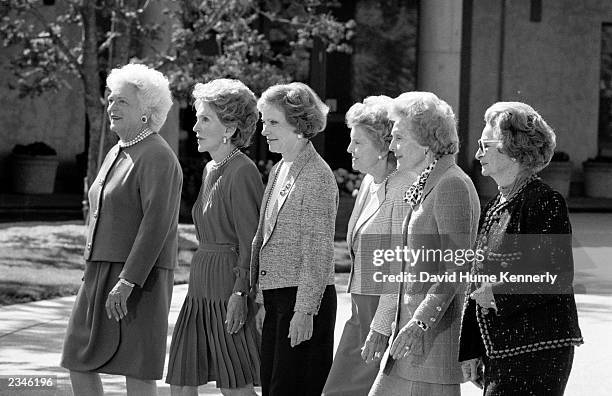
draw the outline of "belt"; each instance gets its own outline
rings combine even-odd
[[[200,243],[198,247],[198,251],[212,252],[223,253],[228,253],[232,252],[234,253],[238,253],[238,246],[229,244],[204,243]]]

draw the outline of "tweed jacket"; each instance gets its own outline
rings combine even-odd
[[[348,223],[347,244],[352,264],[347,290],[352,293],[374,295],[380,295],[386,292],[393,293],[392,285],[374,281],[374,277],[377,272],[389,273],[395,271],[386,266],[377,266],[373,264],[373,249],[392,249],[401,244],[401,231],[402,223],[409,209],[409,205],[403,201],[403,193],[416,179],[416,173],[405,170],[397,170],[376,192],[377,206],[368,210],[365,206],[368,198],[373,180],[371,175],[365,176],[359,190],[355,204]],[[369,213],[361,213],[366,209]]]
[[[497,311],[479,308],[467,294],[482,285],[476,279],[467,290],[463,313],[460,344],[460,357],[461,361],[486,355],[491,358],[500,358],[538,350],[583,344],[583,340],[579,326],[572,285],[574,274],[570,223],[564,197],[536,178],[529,182],[506,202],[500,202],[500,195],[488,203],[482,213],[479,229],[478,248],[484,251],[484,260],[473,263],[472,275],[511,274],[550,274],[558,276],[555,282],[510,282],[500,279],[492,285]]]
[[[172,269],[177,265],[178,243],[178,219],[182,178],[182,171],[176,156],[166,141],[157,134],[153,134],[137,144],[126,148],[115,145],[106,156],[99,172],[89,191],[89,223],[84,258],[91,261],[125,262],[120,277],[136,284],[142,286],[153,267]]]
[[[385,373],[393,373],[405,379],[422,382],[446,384],[455,384],[464,382],[458,358],[458,345],[462,299],[466,284],[459,281],[427,280],[419,281],[421,273],[439,275],[464,272],[470,266],[461,260],[443,259],[434,256],[427,259],[419,258],[403,262],[403,271],[414,274],[418,281],[400,285],[399,295],[396,299],[395,320],[395,333],[412,319],[420,320],[428,325],[428,329],[420,334],[422,348],[416,348],[404,359],[396,361],[389,357],[387,351],[381,363]],[[472,181],[455,163],[454,156],[446,155],[439,159],[429,176],[424,187],[421,202],[409,212],[403,225],[404,245],[411,249],[427,249],[458,252],[472,249],[476,239],[480,206],[478,196]],[[385,311],[384,303],[378,307]]]
[[[263,302],[262,290],[297,287],[296,303],[293,310],[311,314],[317,314],[326,286],[334,284],[334,263],[333,259],[335,222],[338,204],[338,188],[334,175],[327,164],[316,151],[309,141],[292,164],[279,198],[279,208],[275,215],[265,224],[266,208],[275,184],[280,162],[273,167],[263,197],[258,228],[253,240],[250,271],[251,286],[257,293],[257,302]]]

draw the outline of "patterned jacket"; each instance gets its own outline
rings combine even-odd
[[[379,295],[385,293],[392,293],[396,290],[388,282],[375,281],[376,273],[390,273],[388,265],[378,266],[373,263],[373,252],[377,249],[392,249],[401,244],[402,234],[402,223],[410,208],[408,204],[403,201],[403,194],[406,190],[416,179],[416,174],[408,170],[397,170],[376,193],[379,205],[369,209],[368,213],[362,213],[367,200],[373,179],[372,175],[366,175],[362,183],[348,224],[347,239],[347,244],[352,263],[347,290],[352,293],[372,295]]]
[[[250,271],[251,287],[258,292],[257,301],[263,302],[261,290],[297,287],[296,303],[293,310],[311,314],[317,314],[326,286],[334,284],[334,243],[335,221],[338,204],[338,189],[334,175],[329,167],[309,142],[293,162],[282,190],[277,213],[265,227],[264,221],[267,205],[274,187],[279,167],[278,162],[270,173],[269,181],[263,197],[258,228],[253,240]]]
[[[407,358],[396,361],[389,357],[387,351],[381,365],[388,374],[395,365],[395,373],[406,380],[443,384],[455,384],[463,382],[463,378],[458,360],[458,345],[462,299],[466,283],[457,281],[433,280],[401,283],[399,295],[383,295],[371,327],[376,330],[385,317],[395,317],[395,334],[412,319],[426,323],[430,328],[421,334],[422,340],[421,347],[410,351]],[[477,234],[480,206],[476,190],[471,180],[456,164],[453,155],[445,155],[440,158],[425,182],[421,203],[409,212],[403,226],[404,244],[415,251],[466,251],[473,248]],[[440,275],[465,272],[466,263],[458,260],[436,259],[435,255],[429,259],[417,259],[411,262],[403,261],[403,271],[413,274],[420,280],[420,274]],[[393,301],[395,310],[389,310],[388,299]]]
[[[497,311],[477,306],[467,295],[482,284],[476,281],[467,289],[462,318],[459,357],[461,361],[486,355],[491,358],[498,358],[512,356],[522,353],[565,346],[582,344],[583,340],[579,326],[572,285],[574,272],[571,239],[571,227],[565,202],[562,196],[537,178],[533,178],[506,202],[501,203],[499,195],[483,209],[479,227],[478,248],[484,252],[484,261],[473,264],[472,275],[496,275],[498,279],[492,286]],[[508,275],[543,275],[542,280],[513,281]],[[554,283],[543,277],[547,274],[557,275]]]

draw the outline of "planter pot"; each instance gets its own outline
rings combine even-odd
[[[568,199],[570,190],[570,184],[572,169],[572,165],[571,161],[553,161],[555,162],[550,162],[548,166],[538,173],[539,175],[545,183],[555,190],[562,194],[564,198]]]
[[[584,175],[584,184],[585,194],[587,197],[598,198],[612,198],[612,163],[606,162],[587,162],[589,161],[583,163]]]
[[[496,183],[491,177],[482,175],[480,162],[478,160],[474,160],[472,170],[472,179],[477,190],[480,198],[487,200],[492,198],[496,196],[499,191]]]
[[[350,195],[341,193],[339,197],[339,203],[338,210],[336,218],[335,227],[335,240],[342,240],[346,239],[346,235],[349,221],[353,208],[355,204],[356,198]]]
[[[54,192],[55,179],[59,162],[56,156],[31,156],[27,155],[13,154],[11,159],[12,163],[13,191],[17,193],[30,194],[50,194]]]

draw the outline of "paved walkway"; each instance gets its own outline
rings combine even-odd
[[[576,265],[576,289],[580,293],[576,295],[581,327],[586,343],[576,350],[573,369],[565,395],[579,395],[602,396],[612,394],[612,378],[608,370],[612,365],[612,339],[609,335],[612,328],[612,231],[612,214],[576,214],[571,216],[574,229],[574,254]],[[0,307],[0,395],[72,395],[70,388],[67,371],[58,366],[65,327],[74,301],[74,296],[44,301]],[[6,376],[12,375],[58,376],[58,387],[54,392],[8,391]],[[350,314],[350,304],[349,295],[345,293],[346,274],[339,274],[336,281],[338,293],[338,314],[336,328],[336,344],[339,339],[344,323]],[[175,286],[169,320],[171,333],[187,289],[186,285]],[[103,375],[103,384],[108,395],[121,395],[126,393],[122,377]],[[461,393],[469,396],[481,394],[472,384],[463,384]],[[219,395],[213,383],[200,388],[200,395]],[[169,386],[158,380],[160,395],[170,395]]]

